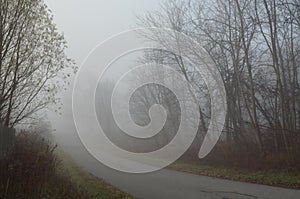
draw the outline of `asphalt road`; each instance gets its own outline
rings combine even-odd
[[[195,175],[173,171],[165,169],[160,171],[147,174],[127,174],[113,170],[101,164],[91,156],[81,147],[70,146],[65,148],[65,149],[79,165],[92,174],[100,178],[123,191],[141,199],[251,199],[255,198],[268,199],[300,199],[300,191],[261,185],[231,181],[208,177]]]

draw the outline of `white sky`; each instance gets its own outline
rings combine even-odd
[[[144,15],[146,11],[150,11],[156,9],[159,5],[160,0],[44,0],[53,12],[54,20],[60,31],[64,32],[66,38],[69,46],[69,48],[67,52],[70,57],[76,60],[77,64],[80,65],[89,52],[98,44],[105,40],[107,38],[122,31],[124,31],[132,27],[136,27],[136,16]]]

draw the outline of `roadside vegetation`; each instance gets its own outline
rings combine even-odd
[[[91,198],[100,199],[108,199],[112,198],[121,199],[127,199],[132,198],[102,181],[95,178],[81,169],[70,159],[54,146],[50,144],[44,139],[37,134],[22,132],[17,135],[14,149],[8,158],[0,161],[0,198],[3,199],[55,199],[87,199]]]
[[[254,171],[238,169],[229,168],[212,166],[191,163],[181,162],[177,162],[167,167],[170,169],[182,172],[192,173],[193,174],[226,179],[231,180],[237,181],[248,182],[280,187],[296,189],[300,189],[300,173],[295,171],[294,172],[280,171],[267,170],[259,171]]]
[[[190,149],[180,160],[169,166],[169,168],[178,171],[191,173],[199,175],[222,178],[231,180],[248,182],[295,189],[300,189],[300,154],[296,151],[288,157],[285,153],[268,153],[263,156],[259,156],[255,148],[251,148],[244,143],[234,144],[233,143],[229,144],[221,140],[220,140],[209,155],[203,159],[200,160],[197,155],[197,147]]]
[[[63,151],[59,149],[55,152],[62,161],[62,166],[61,172],[69,173],[71,180],[72,181],[77,184],[77,186],[81,187],[89,194],[89,198],[96,199],[100,198],[103,199],[111,199],[109,198],[118,199],[131,199],[135,198],[125,193],[106,183],[102,180],[85,171],[81,168]]]

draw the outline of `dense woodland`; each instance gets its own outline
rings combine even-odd
[[[223,134],[218,144],[213,151],[204,161],[211,163],[251,168],[255,169],[269,166],[275,168],[299,167],[300,121],[300,83],[299,79],[300,59],[300,2],[296,0],[233,0],[191,1],[172,0],[166,2],[159,11],[149,13],[145,16],[139,18],[139,24],[148,27],[170,28],[176,32],[181,32],[192,38],[204,47],[213,60],[221,74],[226,90],[228,111]],[[158,49],[154,50],[147,50],[141,61],[146,63],[151,62],[168,65],[179,71],[192,86],[196,93],[199,101],[200,116],[199,137],[187,156],[193,159],[197,158],[195,150],[199,150],[199,146],[209,124],[210,116],[210,103],[207,89],[195,66],[186,63],[182,56],[166,51]],[[143,103],[134,103],[132,111],[137,119],[141,123],[149,121],[146,115],[149,108],[156,103],[163,104],[174,117],[167,118],[173,122],[169,129],[163,129],[168,132],[178,124],[179,109],[174,108],[176,101],[168,89],[157,85],[149,85],[136,93],[136,97],[132,99]],[[162,46],[167,46],[174,34],[168,35],[153,31],[151,35],[141,34]],[[183,50],[194,47],[186,45]]]

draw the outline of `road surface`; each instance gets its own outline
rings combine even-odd
[[[101,164],[87,153],[82,147],[76,146],[69,147],[65,147],[65,149],[79,165],[92,174],[102,179],[108,183],[131,195],[141,199],[251,199],[255,198],[264,199],[300,199],[300,191],[267,186],[248,183],[237,182],[208,177],[173,171],[165,169],[160,171],[147,174],[127,174],[113,170]]]

